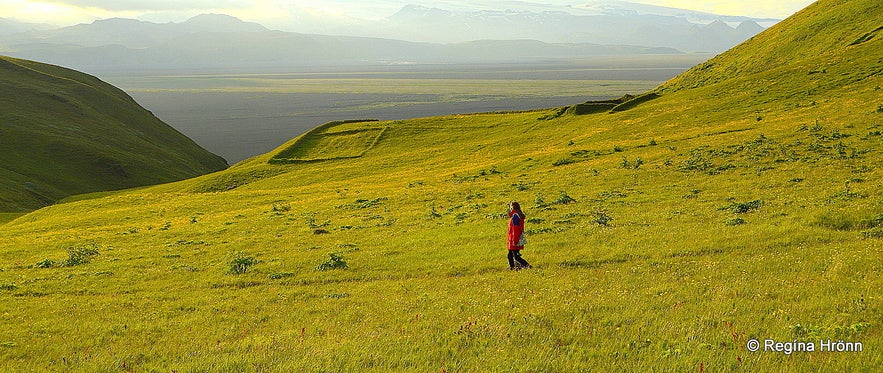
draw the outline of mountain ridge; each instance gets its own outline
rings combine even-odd
[[[517,41],[521,45],[514,49],[510,41],[483,41],[485,49],[467,49],[468,43],[448,44],[423,43],[371,37],[338,36],[292,33],[267,29],[257,24],[247,23],[233,17],[221,15],[202,15],[183,23],[158,24],[144,21],[120,19],[105,20],[42,33],[30,33],[7,39],[5,44],[11,56],[61,64],[87,71],[128,71],[214,69],[240,70],[249,68],[256,70],[321,66],[374,65],[405,63],[491,63],[626,54],[671,54],[682,52],[669,48],[657,48],[623,45],[605,45],[589,43],[554,43]]]
[[[185,61],[183,68],[235,69],[243,65],[224,62],[233,59],[243,61],[254,55],[265,56],[262,60],[247,61],[264,69],[287,66],[334,65],[382,65],[390,61],[414,63],[495,63],[529,59],[542,53],[535,51],[505,55],[499,50],[476,50],[473,55],[456,55],[456,49],[450,46],[480,40],[537,40],[550,45],[609,45],[609,51],[597,47],[578,53],[583,57],[597,54],[699,52],[704,53],[722,51],[756,34],[768,19],[722,16],[621,2],[600,2],[579,7],[559,7],[530,3],[520,3],[508,10],[499,10],[479,3],[455,10],[406,5],[385,20],[359,23],[348,29],[327,29],[331,34],[282,32],[224,14],[201,14],[182,22],[157,23],[121,18],[101,20],[58,29],[0,35],[0,53],[16,57],[59,64],[90,72],[105,72],[113,70],[175,70],[177,61]],[[190,49],[216,50],[235,49],[233,53],[206,58]],[[283,48],[260,49],[261,44],[274,45],[283,34],[289,41]],[[549,58],[571,58],[578,48],[571,47],[569,51],[553,53]],[[306,36],[326,43],[293,43]],[[395,48],[408,53],[396,53],[387,47],[392,43],[399,43]],[[378,44],[369,51],[358,43],[367,43]],[[347,41],[343,40],[345,34],[360,34]],[[269,61],[266,55],[279,54],[275,61]],[[693,19],[705,20],[709,23],[694,23]],[[213,39],[201,34],[218,34]],[[724,22],[740,23],[734,27]]]
[[[724,16],[678,9],[614,1],[598,1],[587,5],[555,8],[546,10],[529,8],[503,10],[478,7],[471,9],[452,10],[413,4],[406,5],[388,18],[390,27],[412,38],[439,42],[462,42],[479,39],[522,38],[533,38],[549,42],[619,44],[668,47],[688,52],[721,52],[758,33],[755,27],[733,28],[723,22],[735,23],[754,22],[774,23],[779,20],[732,16]],[[726,28],[718,28],[719,34],[714,38],[696,39],[703,36],[702,28],[716,22],[726,24]],[[442,36],[431,36],[435,30],[449,30]],[[548,28],[553,23],[557,28]]]

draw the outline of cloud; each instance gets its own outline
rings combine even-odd
[[[792,15],[815,1],[816,0],[778,0],[774,1],[764,0],[747,0],[743,1],[721,0],[707,0],[703,1],[687,0],[632,0],[632,2],[692,10],[724,15],[736,15],[766,18],[766,17],[783,19]]]
[[[562,6],[587,3],[595,0],[378,0],[374,1],[354,0],[0,0],[0,13],[2,17],[37,23],[45,23],[62,26],[115,17],[130,18],[160,22],[180,22],[202,13],[224,13],[271,27],[290,31],[335,33],[334,25],[342,22],[357,30],[360,20],[377,21],[390,16],[407,4],[416,4],[454,9],[462,8],[507,9],[511,7],[524,7],[530,3]],[[811,0],[746,0],[742,1],[722,0],[629,0],[639,3],[688,9],[721,14],[762,17],[785,18],[814,1]]]
[[[46,0],[44,2],[57,4],[76,8],[87,9],[99,9],[114,12],[155,11],[172,11],[198,9],[239,8],[247,8],[253,5],[256,1],[244,0]]]

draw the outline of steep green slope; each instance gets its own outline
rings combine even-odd
[[[12,212],[33,210],[70,195],[105,190],[120,189],[179,180],[226,168],[224,160],[206,151],[141,107],[123,92],[91,76],[55,66],[0,56],[0,155],[0,211]]]
[[[0,364],[5,370],[350,371],[872,371],[883,365],[883,278],[877,275],[883,268],[883,169],[883,110],[879,110],[883,41],[874,37],[861,44],[830,46],[767,70],[729,75],[700,87],[665,91],[657,98],[615,113],[563,115],[560,109],[524,113],[463,115],[402,121],[334,123],[322,126],[270,152],[221,172],[174,183],[48,207],[1,226],[0,309],[8,321],[0,327]],[[530,271],[508,272],[505,260],[506,202],[520,200],[527,214],[528,245],[523,255],[536,267]],[[820,1],[769,33],[806,25],[818,12],[840,20],[843,1]],[[815,351],[750,351],[750,340],[813,343]],[[850,0],[850,14],[859,24],[875,17],[876,0]],[[821,351],[826,340],[863,344],[861,351]],[[807,67],[833,60],[824,73],[810,73]],[[321,271],[343,260],[349,268]]]
[[[883,38],[883,24],[878,17],[868,16],[883,14],[883,2],[852,1],[832,2],[822,1],[821,4],[814,4],[766,31],[722,54],[689,70],[660,87],[661,91],[668,92],[705,86],[731,79],[737,79],[786,67],[801,67],[806,74],[826,73],[826,67],[840,65],[840,58],[833,58],[845,53],[855,52],[869,59],[860,65],[870,74],[879,74],[882,67],[875,53],[867,53],[867,42]]]

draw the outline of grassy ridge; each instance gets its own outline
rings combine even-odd
[[[225,168],[225,162],[201,148],[142,108],[123,92],[93,77],[60,67],[4,57],[0,57],[0,119],[3,140],[0,145],[4,160],[0,168],[0,211],[27,211],[43,206],[69,195],[167,182],[195,176]]]
[[[333,131],[359,134],[385,127],[376,143],[358,156],[277,165],[268,162],[297,143],[304,155],[351,155],[350,142],[296,140],[223,172],[174,183],[48,207],[0,226],[0,234],[11,238],[0,244],[0,305],[9,322],[0,327],[3,368],[33,370],[324,371],[651,371],[869,371],[883,365],[881,292],[883,201],[880,191],[883,114],[878,108],[881,77],[872,73],[881,57],[881,39],[846,44],[752,74],[733,75],[702,87],[677,90],[619,112],[562,116],[558,110],[503,114],[482,114],[339,125]],[[527,214],[528,245],[524,254],[536,269],[510,273],[505,265],[505,205],[520,200]],[[745,345],[752,338],[785,342],[830,339],[864,343],[864,352],[749,352]],[[841,14],[840,1],[819,1],[784,25],[801,25],[814,13]],[[835,58],[826,73],[809,73],[807,66]],[[860,22],[874,13],[860,11],[850,14]],[[873,10],[875,1],[847,1]],[[320,270],[341,261],[347,269]]]
[[[858,14],[880,14],[883,10],[883,4],[858,1],[844,1],[837,4],[828,3],[820,6],[808,7],[792,17],[783,21],[770,31],[761,33],[721,55],[697,66],[664,84],[659,91],[668,92],[711,85],[725,80],[749,77],[785,67],[799,67],[805,69],[807,74],[826,73],[828,67],[839,67],[841,61],[853,61],[853,58],[830,58],[852,51],[870,58],[874,57],[863,44],[883,36],[880,21],[874,17],[854,16]],[[872,74],[879,74],[879,62],[867,64],[862,60],[861,69],[872,69]]]

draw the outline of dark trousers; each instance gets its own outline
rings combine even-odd
[[[520,250],[508,250],[508,258],[510,269],[514,269],[527,268],[531,267],[529,263],[524,259],[523,259],[521,255]]]

